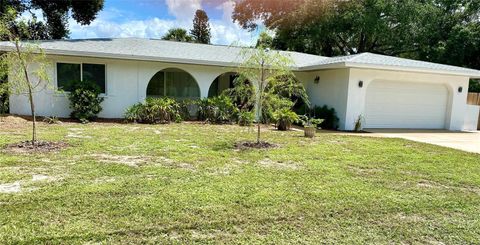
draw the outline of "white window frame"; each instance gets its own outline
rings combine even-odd
[[[104,65],[105,69],[105,93],[101,93],[100,96],[102,97],[106,97],[108,94],[108,87],[107,64],[105,63],[84,62],[82,62],[62,61],[59,61],[55,62],[55,89],[57,92],[60,91],[58,85],[58,64],[76,64],[80,65],[80,79],[83,83],[83,64],[103,65]],[[68,94],[71,92],[67,91],[61,91],[64,93]]]

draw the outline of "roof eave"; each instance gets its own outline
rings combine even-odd
[[[330,64],[309,66],[300,68],[299,70],[304,71],[310,71],[331,69],[348,68],[376,69],[379,70],[404,71],[411,72],[426,73],[448,75],[461,76],[468,77],[474,79],[480,79],[480,71],[476,72],[467,72],[442,70],[430,69],[426,69],[411,67],[391,66],[385,65],[367,64],[351,62],[339,62]]]

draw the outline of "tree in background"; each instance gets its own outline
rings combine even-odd
[[[190,42],[193,40],[192,36],[189,35],[185,29],[181,28],[172,28],[168,30],[168,31],[162,38],[163,40],[167,40],[183,42]]]
[[[43,90],[49,86],[49,78],[47,72],[49,63],[42,49],[33,43],[21,42],[21,36],[30,36],[27,23],[20,23],[19,28],[14,33],[8,24],[17,16],[16,12],[12,9],[10,9],[4,13],[0,22],[0,32],[3,36],[7,36],[12,45],[12,50],[3,54],[0,59],[0,66],[8,69],[1,69],[2,73],[7,73],[9,77],[9,81],[7,87],[9,94],[26,95],[30,106],[32,119],[32,138],[31,142],[34,148],[37,142],[36,123],[36,116],[34,98],[34,94]]]
[[[258,39],[255,47],[258,48],[272,48],[273,42],[273,37],[269,35],[266,31],[262,31],[259,35],[259,37]]]
[[[104,0],[58,0],[54,1],[38,0],[0,0],[0,15],[3,15],[7,13],[8,9],[13,9],[18,17],[25,12],[37,9],[41,10],[46,21],[46,23],[35,21],[31,23],[17,23],[16,18],[9,20],[10,24],[9,23],[10,28],[15,28],[19,24],[25,24],[30,27],[29,33],[31,37],[41,39],[60,39],[68,37],[69,33],[68,24],[68,20],[70,13],[74,20],[83,25],[88,25],[95,19],[98,12],[103,9]],[[7,40],[9,39],[3,36],[3,40]],[[17,34],[20,38],[25,39],[21,36]]]
[[[385,0],[293,0],[273,1],[241,0],[236,3],[232,18],[244,28],[252,30],[256,28],[259,19],[267,28],[277,31],[272,46],[278,49],[291,50],[327,56],[346,55],[364,52],[370,52],[415,59],[480,69],[480,2],[476,0],[451,0],[447,1],[429,0],[420,1],[416,0],[391,1]]]
[[[211,35],[211,31],[209,22],[209,18],[205,11],[200,9],[196,11],[193,21],[193,28],[190,32],[190,33],[193,38],[195,42],[199,43],[210,44]]]

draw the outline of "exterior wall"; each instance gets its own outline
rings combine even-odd
[[[333,70],[326,70],[311,72],[300,72],[296,73],[296,77],[303,82],[308,94],[310,100],[313,105],[333,107],[335,110],[339,119],[339,129],[345,129],[346,121],[346,113],[348,92],[349,70],[347,69],[335,69]],[[320,78],[317,84],[314,81],[317,76]]]
[[[465,115],[465,120],[463,130],[470,131],[477,131],[478,127],[478,123],[480,110],[480,106],[474,105],[467,105],[467,107]]]
[[[346,110],[346,117],[344,130],[352,130],[356,119],[361,115],[365,115],[365,102],[366,94],[369,84],[373,81],[415,82],[424,83],[437,83],[445,85],[448,89],[449,93],[449,99],[447,109],[446,129],[453,130],[462,130],[464,125],[465,112],[467,107],[466,103],[469,77],[428,74],[424,73],[402,72],[367,69],[354,69],[350,69],[348,84],[348,100]],[[363,88],[358,87],[359,81],[363,81]],[[458,92],[459,86],[463,87],[463,92]]]
[[[181,69],[191,74],[196,80],[200,90],[201,97],[207,97],[209,88],[216,77],[226,72],[232,71],[231,68],[209,66],[189,65],[169,63],[105,59],[63,56],[50,56],[51,64],[49,71],[51,79],[49,87],[42,91],[35,93],[34,98],[36,107],[37,115],[42,116],[46,116],[69,117],[70,113],[69,105],[69,101],[65,93],[61,93],[56,90],[56,62],[97,63],[102,64],[106,64],[106,90],[105,99],[102,105],[103,109],[98,116],[104,118],[122,118],[125,110],[130,105],[143,101],[146,97],[146,89],[151,78],[158,72],[167,68],[176,68]],[[30,115],[30,111],[27,97],[23,95],[12,95],[10,98],[10,112],[13,114],[26,115]]]
[[[312,104],[321,106],[326,105],[335,109],[339,118],[339,130],[352,130],[355,122],[359,115],[365,115],[365,98],[369,84],[373,81],[384,81],[434,83],[444,84],[449,89],[449,98],[447,115],[446,128],[452,130],[464,130],[464,123],[467,110],[466,98],[469,79],[465,77],[382,70],[345,68],[310,72],[295,72],[296,77],[304,84]],[[49,71],[52,86],[34,95],[37,115],[42,116],[70,117],[69,101],[66,94],[56,91],[56,79],[55,62],[95,63],[106,64],[106,90],[105,99],[102,105],[104,110],[98,116],[104,118],[122,118],[125,110],[128,106],[143,101],[146,97],[146,89],[151,78],[158,72],[167,68],[178,68],[190,73],[196,80],[201,93],[201,97],[207,97],[210,86],[216,77],[227,72],[232,72],[232,68],[168,63],[79,57],[59,56],[49,56],[52,65]],[[30,115],[28,99],[23,95],[11,95],[10,100],[10,110],[12,114]],[[363,88],[358,87],[359,81],[363,81]],[[462,93],[458,92],[460,85],[464,88]],[[313,82],[317,76],[320,78],[318,83]]]

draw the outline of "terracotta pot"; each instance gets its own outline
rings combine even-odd
[[[314,127],[304,127],[304,131],[305,137],[312,138],[315,136],[316,128]]]

